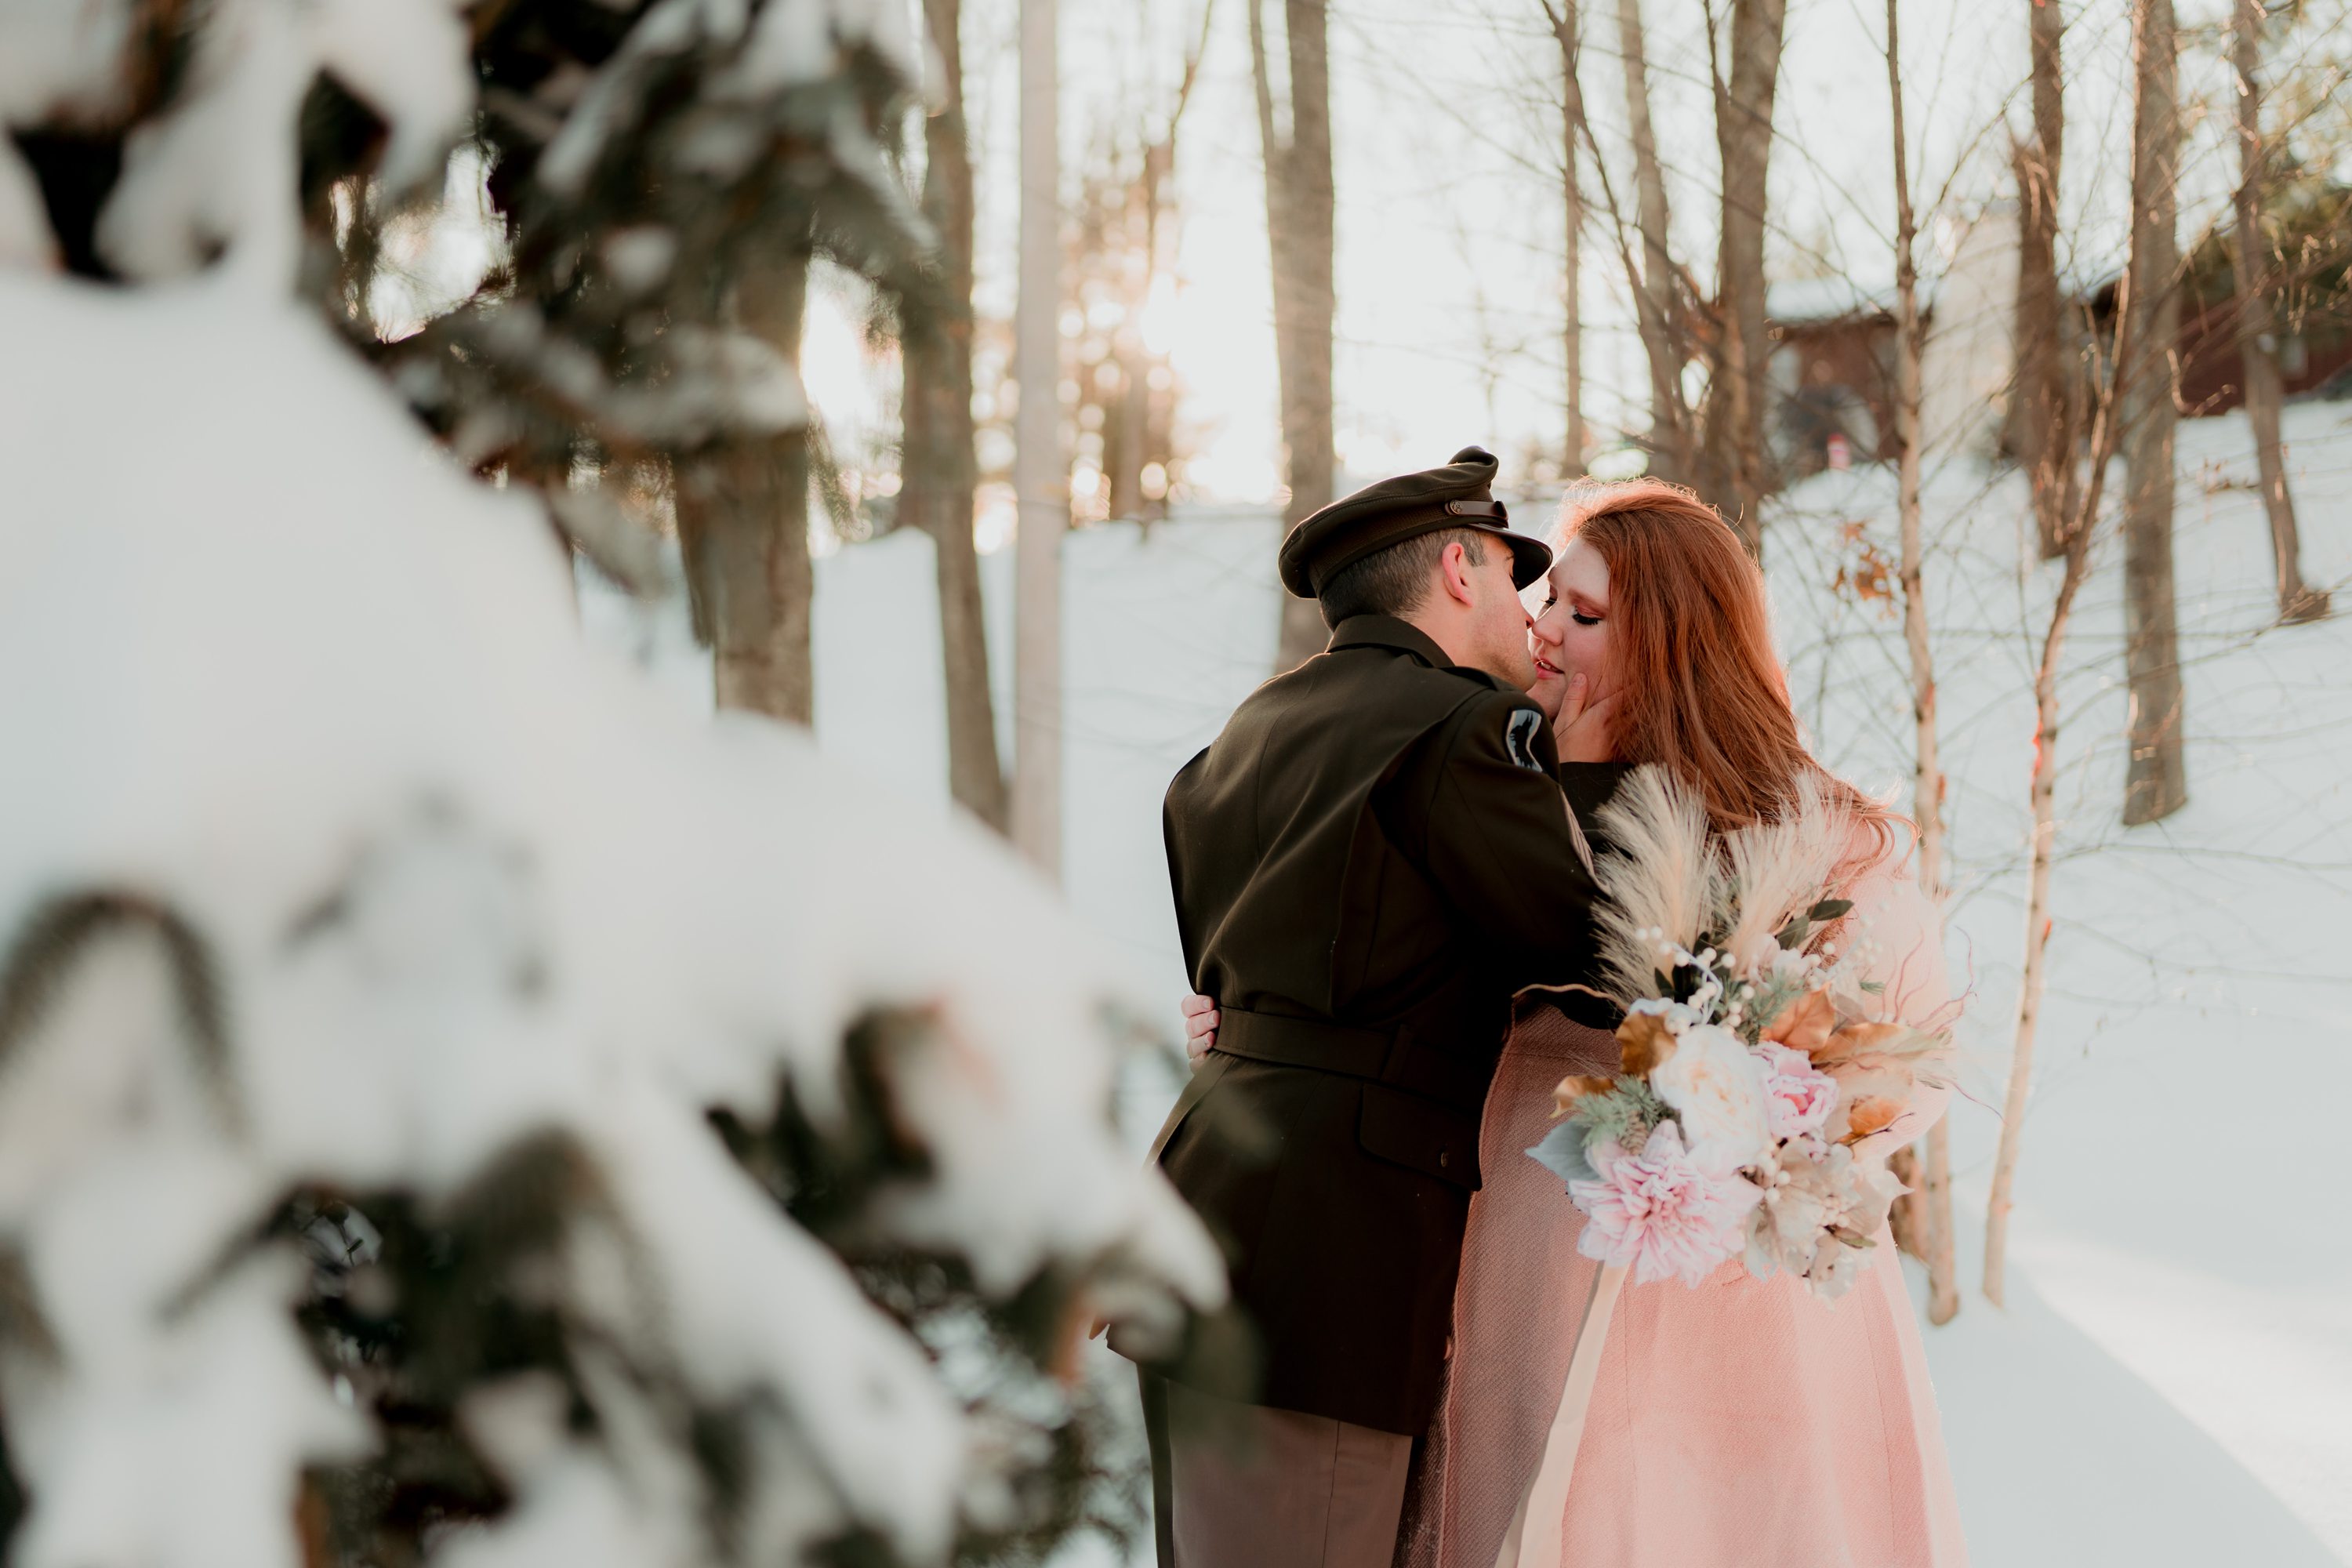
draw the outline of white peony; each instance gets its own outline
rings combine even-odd
[[[1733,1031],[1716,1025],[1694,1025],[1679,1031],[1673,1054],[1650,1075],[1651,1086],[1681,1121],[1685,1142],[1694,1163],[1727,1172],[1757,1164],[1772,1146],[1761,1068],[1745,1042]]]

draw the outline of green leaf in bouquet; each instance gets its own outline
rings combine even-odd
[[[1580,1121],[1564,1121],[1552,1126],[1542,1140],[1524,1152],[1566,1183],[1597,1180],[1598,1173],[1587,1152],[1590,1131]]]
[[[1828,899],[1816,903],[1807,913],[1807,920],[1815,922],[1825,922],[1836,920],[1850,912],[1853,907],[1853,900],[1842,899]]]
[[[1777,940],[1780,947],[1789,951],[1795,951],[1800,948],[1811,929],[1811,921],[1802,915],[1791,919],[1778,933]]]
[[[1637,1078],[1620,1076],[1615,1088],[1604,1093],[1587,1095],[1578,1100],[1567,1121],[1584,1131],[1583,1150],[1603,1142],[1614,1142],[1631,1152],[1644,1145],[1652,1130],[1668,1115],[1667,1108],[1647,1083]]]

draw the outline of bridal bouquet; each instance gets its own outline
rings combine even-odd
[[[1902,1186],[1863,1141],[1895,1121],[1919,1084],[1936,1084],[1948,1034],[1883,1020],[1885,984],[1868,977],[1875,952],[1867,925],[1832,885],[1863,830],[1850,813],[1811,793],[1780,818],[1710,841],[1704,807],[1659,769],[1633,773],[1601,816],[1613,846],[1597,869],[1609,903],[1599,918],[1604,993],[1624,1008],[1617,1074],[1566,1078],[1554,1092],[1561,1121],[1529,1154],[1567,1180],[1569,1196],[1587,1216],[1579,1250],[1645,1283],[1671,1276],[1695,1286],[1735,1256],[1759,1279],[1785,1268],[1826,1300],[1849,1289]]]

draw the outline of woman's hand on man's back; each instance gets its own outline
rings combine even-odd
[[[1193,994],[1184,999],[1181,1005],[1185,1026],[1185,1045],[1189,1059],[1195,1067],[1214,1046],[1219,1016],[1214,999],[1206,995]]]

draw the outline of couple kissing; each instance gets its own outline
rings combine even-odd
[[[1772,646],[1763,576],[1724,520],[1686,491],[1650,479],[1572,491],[1550,544],[1510,529],[1491,455],[1471,447],[1443,467],[1379,481],[1301,521],[1281,547],[1284,586],[1317,602],[1333,634],[1326,652],[1257,689],[1172,783],[1163,809],[1167,854],[1188,971],[1194,1068],[1152,1154],[1224,1247],[1250,1356],[1181,1354],[1140,1365],[1160,1568],[1956,1568],[1965,1554],[1920,1339],[1881,1209],[1842,1300],[1725,1262],[1696,1286],[1602,1265],[1601,1234],[1529,1152],[1557,1125],[1568,1083],[1601,1084],[1619,1069],[1623,1000],[1602,984],[1610,900],[1625,895],[1623,797],[1654,776],[1703,816],[1704,857],[1804,809],[1836,829],[1835,911],[1869,917],[1865,991],[1889,1019],[1921,1026],[1950,1009],[1937,913],[1908,876],[1907,825],[1813,760]],[[1874,1173],[1942,1112],[1942,1089],[1924,1087],[1835,1152]],[[1631,1160],[1615,1170],[1611,1246],[1675,1202]],[[1835,952],[1835,917],[1807,945]]]

